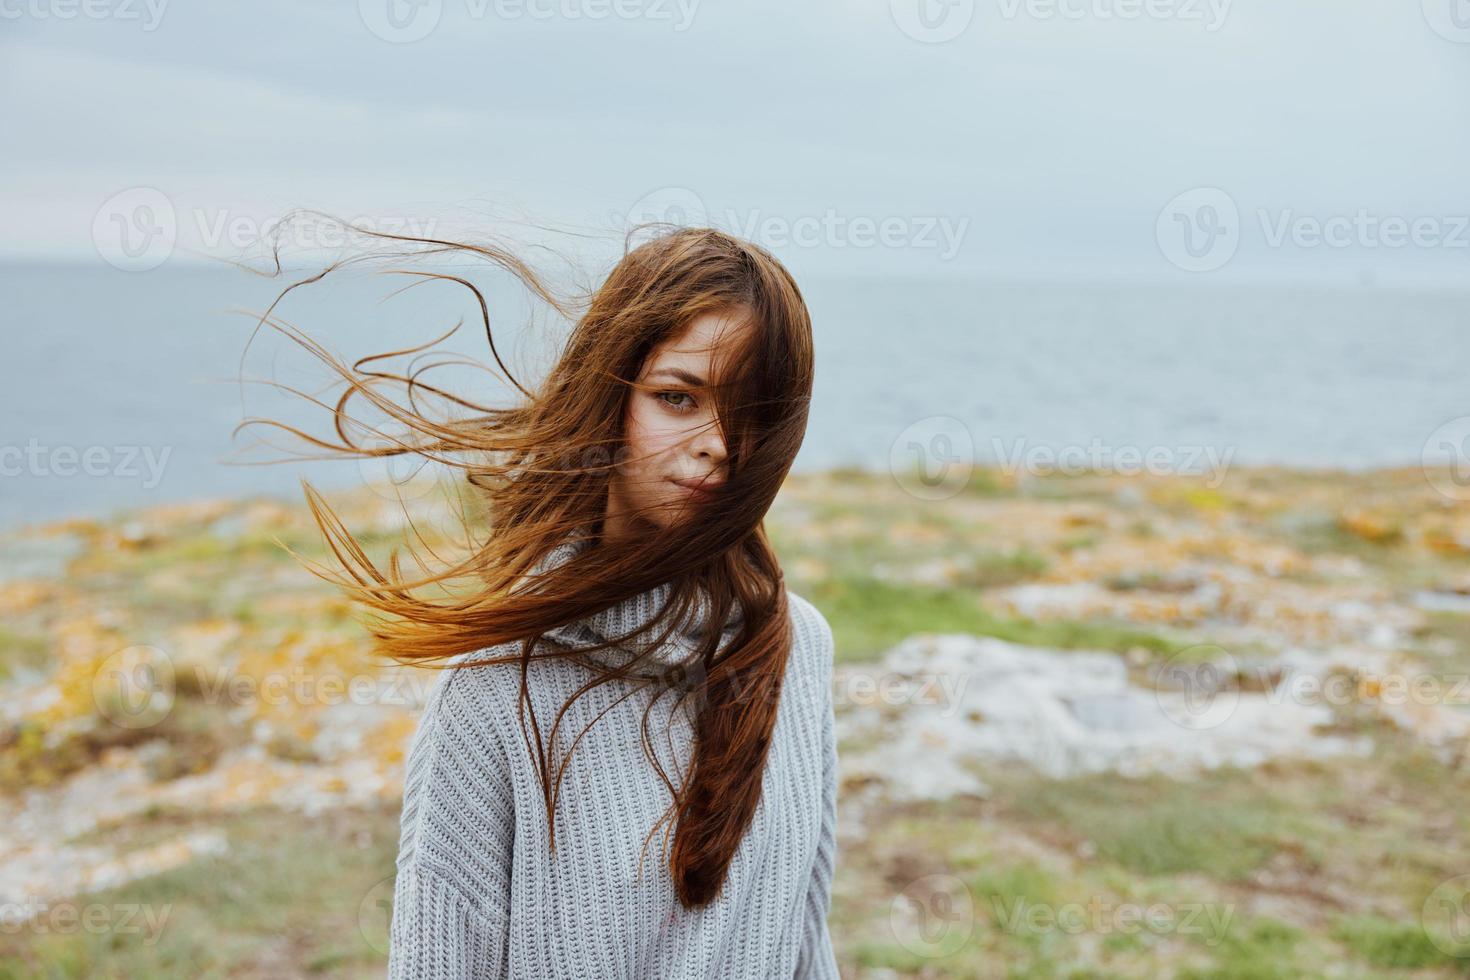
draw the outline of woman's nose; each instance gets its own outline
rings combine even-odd
[[[712,418],[699,425],[691,440],[691,446],[696,455],[709,458],[717,463],[722,462],[726,455],[726,447],[724,437],[717,420]]]

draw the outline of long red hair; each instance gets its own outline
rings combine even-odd
[[[383,367],[385,359],[426,349],[408,348],[346,364],[275,315],[276,308],[293,289],[321,282],[350,259],[285,288],[260,319],[326,362],[345,384],[331,414],[339,441],[324,440],[270,419],[248,419],[244,424],[274,425],[335,454],[366,456],[416,455],[463,473],[469,499],[484,506],[482,522],[460,513],[465,547],[460,555],[425,557],[407,543],[421,574],[405,576],[396,549],[384,569],[375,564],[317,490],[304,483],[308,504],[343,574],[312,570],[343,588],[368,611],[367,625],[377,653],[399,663],[442,667],[449,658],[515,643],[515,654],[460,659],[452,668],[520,664],[522,731],[533,734],[555,852],[554,810],[565,764],[554,766],[541,746],[539,722],[525,718],[527,667],[532,658],[570,654],[538,641],[543,633],[668,582],[674,587],[665,613],[636,635],[668,636],[703,594],[719,624],[738,606],[741,628],[730,645],[718,652],[719,630],[709,630],[696,670],[671,690],[692,703],[695,739],[689,776],[677,787],[666,775],[674,840],[668,863],[680,902],[692,909],[715,898],[756,809],[791,642],[784,576],[762,525],[804,438],[814,373],[810,315],[797,285],[783,265],[761,247],[717,230],[681,228],[662,232],[623,253],[606,279],[579,299],[562,295],[508,247],[366,231],[399,258],[472,257],[503,270],[574,325],[548,376],[528,388],[511,375],[495,347],[485,296],[466,276],[431,269],[407,274],[459,284],[474,295],[494,362],[518,393],[515,405],[491,407]],[[723,374],[712,392],[727,446],[727,483],[718,507],[668,527],[651,522],[637,539],[604,542],[598,533],[606,510],[609,480],[626,455],[622,431],[626,404],[649,352],[707,312],[740,315],[752,325],[739,349],[722,352]],[[538,560],[570,534],[590,531],[596,544],[567,567],[555,568],[532,589],[519,587]],[[347,411],[354,398],[363,398],[409,434],[386,445],[352,437],[363,428]],[[636,660],[624,669],[593,678],[564,704],[551,728],[550,742],[573,699],[638,667]]]

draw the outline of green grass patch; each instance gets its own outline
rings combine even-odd
[[[1374,966],[1397,969],[1418,969],[1454,963],[1455,959],[1435,945],[1419,922],[1396,922],[1372,916],[1358,916],[1341,919],[1333,928],[1331,935],[1350,949],[1356,957]],[[1470,973],[1470,963],[1463,963],[1464,972]]]
[[[1306,957],[1297,955],[1304,933],[1290,925],[1268,920],[1256,920],[1237,924],[1225,936],[1214,952],[1214,963],[1208,968],[1187,968],[1179,973],[1180,980],[1304,980],[1324,976],[1321,972],[1308,966]]]
[[[212,823],[227,832],[229,852],[73,901],[78,909],[101,909],[111,927],[103,930],[42,931],[37,926],[0,933],[0,978],[45,977],[56,980],[130,978],[205,980],[239,976],[296,976],[325,971],[334,976],[381,977],[387,957],[360,929],[360,906],[381,891],[381,882],[392,875],[398,828],[396,808],[336,811],[311,820],[275,809],[253,810]],[[377,935],[386,935],[386,917]]]
[[[973,588],[989,588],[1005,586],[1035,578],[1045,572],[1050,563],[1046,557],[1028,548],[1021,548],[1014,551],[1002,551],[982,550],[971,555],[956,580],[956,585]]]
[[[854,576],[828,579],[809,587],[809,597],[821,609],[833,628],[838,662],[869,662],[902,640],[919,633],[965,633],[996,638],[1021,644],[1062,649],[1113,650],[1121,653],[1137,647],[1166,656],[1179,646],[1178,642],[1122,624],[1088,621],[1041,621],[997,615],[983,608],[977,595],[959,590],[893,583],[869,577]]]
[[[1162,776],[1130,778],[1114,774],[1089,775],[1065,780],[1023,779],[1006,788],[1010,810],[1025,820],[1045,822],[1073,837],[1092,842],[1100,859],[1111,861],[1136,874],[1157,875],[1199,872],[1223,881],[1239,879],[1266,861],[1276,850],[1283,836],[1289,833],[1289,809],[1279,801],[1255,792],[1246,776],[1219,771],[1199,783],[1178,782]]]

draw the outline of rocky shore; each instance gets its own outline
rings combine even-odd
[[[1277,941],[1284,976],[1388,976],[1405,963],[1419,976],[1453,976],[1463,964],[1451,925],[1425,911],[1436,889],[1470,871],[1470,683],[1470,504],[1444,497],[1416,470],[1349,474],[1235,469],[1219,487],[1186,477],[1075,476],[1025,480],[980,470],[960,494],[921,500],[890,475],[840,472],[794,476],[768,521],[793,588],[823,608],[838,638],[835,690],[842,751],[842,867],[832,923],[846,971],[855,976],[979,976],[983,962],[1042,977],[1051,962],[1088,965],[1090,976],[1231,975]],[[392,824],[405,748],[433,674],[374,662],[352,609],[282,547],[322,562],[324,549],[304,506],[261,499],[202,501],[30,528],[0,537],[0,918],[0,965],[60,971],[37,919],[58,903],[151,888],[188,905],[190,875],[240,851],[240,820],[309,821],[362,812]],[[1104,893],[1121,902],[1164,893],[1230,905],[1237,919],[1225,942],[1177,932],[1119,938],[1091,929],[1017,933],[996,910],[1017,897],[1052,907]],[[374,928],[349,915],[286,955],[289,976],[331,947],[335,972],[368,975],[382,963]],[[366,490],[331,500],[377,558],[403,542],[406,512],[390,491]],[[912,938],[911,910],[957,890],[970,904],[967,939],[952,950]],[[408,515],[430,543],[452,540],[442,500],[408,500]],[[1324,841],[1377,849],[1379,864],[1358,856],[1329,866],[1314,849]],[[1303,896],[1275,938],[1263,933],[1284,887]],[[188,927],[164,928],[142,958],[196,942]],[[220,975],[248,975],[262,966],[246,941]],[[1317,957],[1319,973],[1289,972]],[[1320,969],[1335,960],[1362,971]]]

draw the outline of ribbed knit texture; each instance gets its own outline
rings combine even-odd
[[[550,759],[555,763],[594,718],[572,753],[555,811],[557,852],[548,852],[547,814],[537,764],[517,719],[521,672],[514,664],[445,670],[432,689],[408,755],[391,932],[389,980],[472,977],[553,980],[840,979],[827,926],[836,850],[837,756],[831,684],[833,638],[826,620],[811,603],[787,590],[794,637],[757,810],[737,850],[721,894],[706,907],[689,912],[678,903],[666,861],[673,833],[667,820],[648,841],[639,872],[640,848],[672,799],[645,752],[641,720],[650,702],[648,740],[671,781],[680,786],[692,758],[690,707],[675,711],[676,694],[637,680],[613,680],[579,697],[563,718]],[[527,676],[530,701],[544,742],[561,704],[594,676],[584,663],[533,659]],[[548,635],[549,642],[586,643],[590,636],[615,638],[657,614],[672,588],[665,585]],[[650,655],[661,667],[682,662],[703,626],[692,616],[678,637]],[[574,561],[582,542],[563,543],[537,565]],[[462,655],[471,660],[517,653],[517,643]],[[601,663],[626,662],[628,653],[615,649],[594,655]]]

